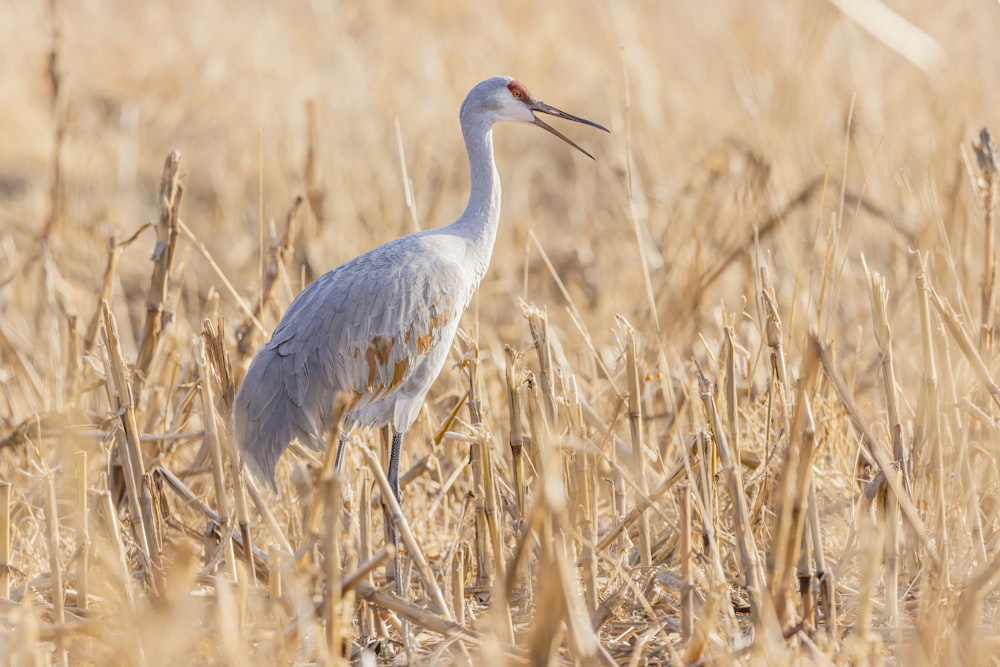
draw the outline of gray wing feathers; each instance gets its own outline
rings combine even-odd
[[[256,356],[238,393],[234,408],[234,432],[245,459],[255,473],[273,484],[275,465],[293,438],[314,449],[323,449],[323,426],[328,418],[333,399],[325,400],[333,392],[312,390],[318,378],[315,374],[310,378],[303,372],[296,372],[293,364],[275,348],[265,347]]]
[[[238,391],[234,407],[234,432],[238,445],[253,472],[273,483],[275,465],[294,437],[313,449],[322,449],[336,395],[342,390],[358,395],[357,410],[390,398],[411,375],[430,347],[440,344],[443,324],[459,317],[472,291],[461,283],[462,270],[456,264],[422,256],[419,248],[400,246],[384,246],[323,275],[294,300],[268,343],[260,349]],[[457,291],[459,303],[452,303]]]
[[[336,392],[342,385],[331,361],[331,352],[338,343],[337,331],[330,331],[343,300],[343,292],[337,289],[336,275],[332,272],[323,276],[304,290],[289,308],[269,342],[259,350],[239,388],[234,406],[234,431],[239,448],[252,471],[273,484],[276,463],[294,437],[311,449],[321,450],[324,446],[324,435]]]

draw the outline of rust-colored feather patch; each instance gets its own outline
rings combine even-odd
[[[413,340],[414,347],[421,354],[426,354],[432,346],[435,334],[451,319],[451,309],[446,309],[441,312],[431,317],[429,321],[427,330],[421,334],[417,334]],[[411,332],[414,331],[411,326]]]

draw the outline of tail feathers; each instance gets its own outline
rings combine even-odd
[[[270,347],[264,347],[255,357],[236,395],[233,413],[235,441],[244,461],[254,475],[275,487],[274,475],[277,462],[294,437],[311,449],[322,450],[325,446],[323,435],[332,402],[329,390],[320,382],[307,376],[304,369],[295,370],[293,357],[282,355]]]

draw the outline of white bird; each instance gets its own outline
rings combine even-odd
[[[461,106],[460,119],[471,171],[471,190],[465,212],[449,226],[409,234],[380,246],[329,271],[305,288],[293,301],[269,341],[257,353],[236,395],[233,415],[235,440],[250,469],[273,484],[276,463],[294,437],[310,448],[323,449],[335,398],[342,392],[355,399],[345,415],[335,463],[339,472],[347,438],[356,426],[392,426],[392,444],[387,477],[399,501],[399,460],[402,437],[416,419],[427,392],[443,368],[462,316],[489,265],[500,217],[501,186],[493,155],[492,128],[503,121],[535,124],[554,134],[593,159],[585,150],[537,117],[536,111],[609,131],[597,123],[573,116],[532,98],[525,86],[509,77],[493,77],[474,86]]]

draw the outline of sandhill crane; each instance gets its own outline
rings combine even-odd
[[[273,483],[276,463],[294,437],[310,448],[323,449],[335,398],[343,392],[355,399],[346,416],[334,463],[339,472],[348,434],[356,426],[392,426],[391,450],[387,476],[396,499],[400,501],[399,462],[402,438],[415,420],[427,393],[443,367],[463,313],[489,265],[499,223],[501,188],[493,154],[492,127],[502,121],[530,123],[549,131],[592,158],[590,154],[534,114],[543,113],[609,131],[601,125],[563,112],[533,98],[523,84],[509,77],[494,77],[477,84],[462,103],[460,117],[471,173],[471,190],[465,212],[449,226],[409,234],[380,246],[328,272],[306,287],[293,301],[269,340],[256,354],[237,393],[234,408],[234,434],[239,448],[251,471]]]

